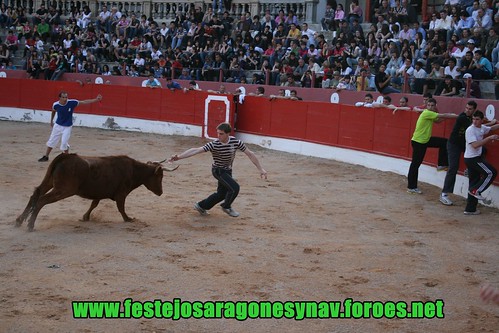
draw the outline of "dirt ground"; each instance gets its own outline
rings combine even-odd
[[[242,215],[232,219],[215,206],[208,216],[199,216],[192,204],[214,191],[216,184],[210,173],[211,155],[203,154],[179,162],[180,169],[163,177],[164,194],[159,198],[143,187],[131,193],[126,203],[127,213],[138,220],[124,223],[113,201],[103,201],[94,211],[89,222],[79,221],[91,202],[76,196],[45,207],[38,216],[34,232],[27,232],[26,222],[19,228],[14,227],[15,218],[22,212],[35,186],[40,183],[48,165],[36,161],[44,152],[50,128],[47,124],[20,123],[0,121],[0,209],[0,265],[1,289],[0,332],[238,332],[350,332],[497,332],[499,325],[499,307],[483,303],[479,298],[479,287],[487,282],[499,287],[499,225],[498,210],[482,206],[481,216],[463,216],[464,198],[453,197],[457,204],[449,208],[438,203],[439,188],[422,183],[423,196],[405,193],[405,177],[322,159],[272,151],[250,145],[269,173],[269,180],[261,180],[257,170],[243,153],[236,157],[234,174],[242,186],[234,207]],[[213,301],[329,301],[350,298],[361,301],[444,301],[445,319],[266,319],[239,321],[232,319],[119,319],[72,319],[71,300],[100,300],[121,301],[127,298],[142,301],[164,300]],[[75,127],[71,138],[72,152],[96,156],[125,154],[142,161],[157,160],[188,148],[203,145],[203,139],[81,128]]]

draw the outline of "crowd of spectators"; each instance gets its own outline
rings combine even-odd
[[[246,12],[233,19],[228,12],[215,11],[210,6],[205,10],[192,4],[187,14],[179,11],[173,21],[159,23],[144,15],[132,14],[128,17],[115,7],[109,9],[103,4],[99,13],[92,13],[88,6],[72,9],[69,16],[63,19],[54,7],[45,8],[43,4],[31,16],[22,8],[14,9],[0,4],[0,27],[8,30],[7,36],[0,46],[0,67],[13,68],[12,55],[23,54],[24,68],[30,77],[56,80],[65,72],[152,77],[244,83],[249,79],[252,83],[277,85],[291,87],[321,87],[326,89],[377,90],[384,93],[397,92],[407,81],[412,92],[422,94],[435,88],[435,94],[458,95],[462,86],[461,80],[470,76],[477,80],[497,78],[499,71],[499,17],[497,1],[493,6],[486,1],[448,0],[441,10],[433,12],[430,22],[419,22],[413,7],[404,0],[372,0],[372,21],[368,32],[363,31],[364,14],[357,0],[352,0],[347,10],[334,1],[329,1],[321,22],[323,31],[312,31],[306,22],[300,22],[292,10],[286,13],[282,10],[274,17],[268,10],[263,17]],[[333,31],[331,39],[327,40],[324,31]],[[475,84],[473,91],[475,97],[479,97],[479,89]],[[25,48],[19,50],[20,40],[24,40]]]

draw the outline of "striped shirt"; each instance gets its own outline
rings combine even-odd
[[[203,150],[206,152],[211,151],[213,158],[213,163],[212,167],[221,168],[228,170],[232,170],[232,166],[235,156],[237,148],[238,149],[243,152],[247,149],[244,143],[232,136],[229,136],[229,140],[228,143],[222,143],[217,139],[203,146]]]

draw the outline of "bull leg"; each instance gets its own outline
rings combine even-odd
[[[34,208],[38,201],[40,197],[40,196],[46,194],[51,188],[52,190],[52,184],[43,184],[43,182],[40,186],[36,187],[33,193],[30,198],[26,207],[23,212],[16,220],[15,226],[18,227],[22,225],[22,224],[27,218]]]
[[[30,198],[30,199],[22,214],[17,217],[16,220],[15,226],[18,227],[20,227],[24,221],[25,221],[32,209],[35,202],[37,198],[35,200],[35,194],[33,194]]]
[[[100,200],[95,199],[97,200],[93,200],[90,207],[84,215],[82,220],[85,221],[89,221],[90,219],[90,214],[92,211],[92,210],[96,208],[100,201]]]
[[[55,189],[50,192],[40,197],[38,201],[33,209],[31,216],[28,223],[28,230],[33,231],[35,221],[39,212],[45,205],[62,200],[63,199],[74,195],[75,193],[70,191],[63,192]]]
[[[129,222],[133,221],[133,218],[130,217],[126,214],[125,209],[125,201],[126,197],[121,197],[116,199],[116,203],[117,207],[123,218],[125,222]]]

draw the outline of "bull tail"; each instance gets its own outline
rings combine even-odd
[[[16,219],[16,226],[20,226],[28,217],[33,211],[37,204],[40,197],[45,194],[53,188],[53,175],[54,171],[59,164],[63,161],[70,158],[76,154],[60,154],[51,162],[44,177],[40,185],[35,188],[33,194],[32,194],[26,207],[22,214]]]

